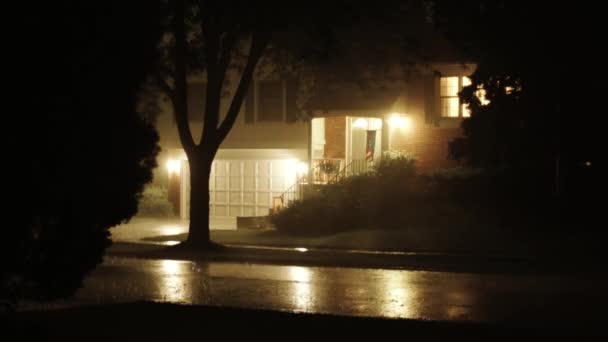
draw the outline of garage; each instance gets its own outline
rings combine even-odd
[[[210,216],[212,228],[236,228],[237,217],[267,216],[273,204],[273,198],[278,197],[286,190],[295,185],[298,172],[298,165],[304,164],[294,157],[298,154],[270,153],[261,156],[259,151],[249,153],[249,158],[230,159],[218,158],[213,162],[210,180]],[[190,188],[187,161],[184,160],[182,164],[181,201],[182,205],[180,210],[182,218],[189,218],[189,200]],[[230,151],[231,153],[218,153],[218,157],[241,156],[246,156],[248,151]],[[284,158],[263,159],[261,158],[249,159],[257,155],[258,157],[281,156]]]

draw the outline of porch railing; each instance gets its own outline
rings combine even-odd
[[[310,170],[312,183],[308,183],[308,174],[303,175],[297,179],[295,183],[286,190],[279,196],[280,206],[274,210],[279,210],[290,206],[297,200],[302,198],[304,194],[304,186],[321,186],[324,184],[329,184],[338,182],[348,177],[369,173],[373,170],[373,162],[367,161],[363,159],[359,160],[354,160],[342,167],[342,160],[338,159],[319,159],[314,167]],[[328,160],[334,162],[338,160],[341,162],[329,167],[327,162],[320,162]]]
[[[349,177],[365,174],[371,172],[373,169],[374,165],[373,161],[369,161],[362,159],[353,160],[342,169],[331,179],[329,183],[335,183]]]
[[[303,185],[308,184],[308,174],[304,174],[296,179],[296,182],[286,190],[279,196],[280,206],[279,210],[287,207],[294,203],[297,200],[303,197]],[[320,166],[318,165],[309,170],[313,176],[313,183],[314,181],[314,174],[317,173]]]

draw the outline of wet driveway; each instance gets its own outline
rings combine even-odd
[[[86,280],[85,285],[70,302],[79,304],[131,302],[140,300],[248,308],[269,309],[296,312],[330,313],[344,315],[441,320],[502,321],[529,321],[540,320],[554,322],[572,321],[583,322],[590,319],[597,319],[608,302],[605,292],[608,281],[597,277],[567,276],[499,275],[418,271],[293,266],[216,262],[200,262],[169,260],[149,260],[129,258],[107,257],[105,262]]]

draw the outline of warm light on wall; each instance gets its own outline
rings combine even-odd
[[[295,180],[297,176],[297,160],[295,159],[289,159],[284,161],[284,173],[287,178],[288,178],[290,183],[295,181]]]
[[[362,118],[359,118],[355,120],[353,124],[353,127],[358,128],[367,129],[368,125],[368,121],[366,119]]]
[[[370,119],[369,122],[368,130],[380,130],[382,127],[382,120],[377,118],[372,118],[374,119]]]
[[[411,123],[411,119],[402,115],[398,113],[392,113],[388,120],[388,122],[391,128],[396,129],[406,130],[410,130],[412,125]]]
[[[382,127],[382,120],[377,118],[357,118],[353,123],[353,127],[356,128],[367,130],[380,130]]]
[[[169,174],[176,173],[176,174],[180,172],[181,168],[181,162],[178,160],[168,160],[167,163],[167,169]]]
[[[308,166],[308,164],[303,162],[301,162],[297,164],[297,171],[300,176],[307,174],[309,169]]]

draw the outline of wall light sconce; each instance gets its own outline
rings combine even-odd
[[[166,166],[169,174],[174,174],[172,173],[179,174],[181,170],[181,161],[179,160],[168,160]]]

